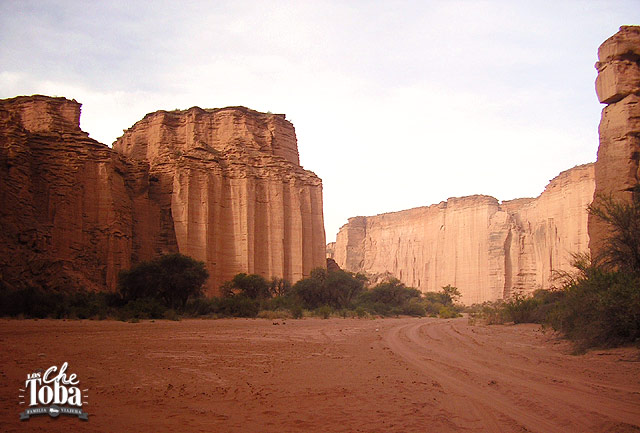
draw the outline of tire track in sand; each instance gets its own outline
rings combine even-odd
[[[540,378],[535,375],[528,377],[522,375],[522,371],[510,364],[516,359],[527,357],[513,348],[506,355],[500,339],[484,339],[480,345],[471,336],[460,332],[450,321],[420,322],[394,327],[385,334],[384,341],[394,353],[434,381],[442,384],[443,392],[442,409],[463,430],[494,432],[514,431],[549,432],[579,432],[592,431],[605,421],[622,423],[631,426],[640,424],[640,401],[618,401],[617,408],[614,399],[600,395],[601,391],[581,386],[572,374],[574,388],[563,392],[557,385],[541,383]],[[523,365],[535,371],[536,364]],[[471,345],[477,348],[472,352],[468,351]],[[499,378],[499,384],[493,381],[492,377]]]

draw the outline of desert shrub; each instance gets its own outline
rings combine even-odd
[[[126,303],[123,307],[118,310],[117,315],[119,320],[127,321],[133,319],[159,319],[163,318],[168,309],[159,299],[151,297],[141,298],[132,300]]]
[[[368,316],[368,314],[365,308],[361,306],[357,306],[355,310],[355,315],[359,318],[364,318]]]
[[[323,305],[314,310],[314,315],[321,317],[324,319],[328,319],[331,315],[335,313],[335,311],[331,306],[327,305]]]
[[[223,284],[222,288],[223,296],[228,297],[239,295],[253,299],[265,299],[271,297],[270,285],[264,277],[256,274],[239,273],[229,282]]]
[[[459,317],[463,306],[458,304],[457,303],[461,295],[456,287],[449,285],[443,287],[439,292],[427,292],[423,294],[423,303],[425,310],[425,314],[434,317],[448,318]]]
[[[402,306],[402,314],[410,316],[418,317],[422,317],[426,315],[426,309],[422,302],[421,302],[419,298],[412,298]]]
[[[420,299],[421,293],[418,289],[407,287],[397,279],[393,278],[388,281],[379,284],[370,290],[364,292],[359,296],[359,301],[365,304],[375,304],[379,303],[393,307],[400,307],[407,303],[412,299]]]
[[[202,292],[202,286],[208,277],[204,263],[180,254],[171,254],[161,256],[149,262],[142,262],[129,270],[121,271],[118,277],[118,290],[124,300],[129,301],[148,298],[158,299],[168,308],[183,309],[190,298],[201,296]]]
[[[287,296],[291,294],[292,285],[288,280],[281,278],[273,277],[269,283],[269,289],[270,296],[277,298],[282,298]]]
[[[640,336],[640,279],[634,275],[620,271],[614,271],[601,268],[591,270],[588,276],[577,280],[563,289],[564,296],[548,314],[548,321],[554,329],[560,331],[568,338],[576,342],[578,348],[583,349],[596,346],[606,347],[615,346],[636,341]]]
[[[442,318],[446,319],[459,317],[461,316],[453,307],[449,306],[442,306],[439,311],[438,314],[440,318]]]
[[[214,315],[216,308],[216,300],[202,297],[200,298],[190,299],[183,310],[183,313],[188,316],[194,317]]]
[[[498,301],[490,302],[485,302],[482,304],[476,304],[470,307],[469,314],[470,319],[474,321],[480,320],[490,325],[507,323],[508,322],[502,300]]]
[[[292,317],[292,316],[289,311],[281,310],[262,310],[258,313],[257,317],[260,318],[273,320],[276,319],[288,319]]]
[[[33,288],[26,288],[14,290],[3,288],[0,292],[0,316],[35,318],[54,318],[91,319],[95,318],[102,319],[115,316],[116,310],[119,305],[119,297],[111,293],[75,292],[56,292]]]
[[[172,309],[167,309],[162,317],[166,320],[176,321],[180,321],[181,319],[180,315],[174,310]]]
[[[631,201],[616,200],[611,197],[598,196],[588,208],[590,215],[607,223],[610,230],[603,247],[598,256],[592,260],[587,256],[576,256],[574,263],[577,272],[566,279],[561,289],[563,296],[555,302],[555,307],[548,312],[547,320],[553,327],[575,342],[579,350],[597,346],[614,346],[634,342],[640,338],[640,184],[633,188]]]
[[[511,298],[507,300],[502,304],[505,311],[506,318],[516,324],[523,323],[539,323],[539,320],[544,319],[539,317],[537,310],[541,303],[541,299],[531,296],[525,296],[520,294],[516,294]]]
[[[291,306],[290,311],[291,314],[294,319],[302,319],[304,314],[302,306],[299,304],[295,304]]]
[[[252,318],[257,316],[260,310],[260,306],[259,301],[245,296],[238,295],[237,296],[222,298],[216,298],[214,304],[214,311],[217,315],[225,317],[248,317]]]
[[[301,302],[295,296],[289,295],[284,296],[279,296],[271,298],[260,300],[260,309],[263,310],[275,311],[278,310],[290,310],[294,304],[298,304]]]
[[[293,287],[293,292],[301,302],[304,307],[311,310],[316,309],[322,306],[329,306],[335,309],[347,308],[351,307],[356,296],[363,290],[365,280],[361,277],[344,271],[339,271],[327,272],[327,270],[320,268],[312,270],[310,277],[298,281]]]
[[[608,224],[610,231],[605,243],[598,257],[594,257],[595,261],[601,264],[605,268],[635,275],[640,277],[640,183],[633,188],[631,201],[617,200],[610,196],[597,196],[588,208],[589,214],[603,221]]]

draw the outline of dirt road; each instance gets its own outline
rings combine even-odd
[[[376,320],[335,319],[275,320],[195,320],[130,323],[103,321],[0,320],[0,431],[190,432],[640,432],[640,353],[632,348],[592,352],[574,357],[569,345],[531,325],[505,326],[471,326],[466,320],[408,319]],[[18,396],[28,373],[68,361],[70,373],[76,373],[88,396],[84,410],[90,414],[87,422],[66,415],[55,418],[44,415],[20,422],[18,414],[25,409]]]

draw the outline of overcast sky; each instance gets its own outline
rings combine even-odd
[[[548,181],[565,169],[595,160],[598,143],[597,128],[601,109],[594,92],[596,48],[622,25],[640,23],[640,1],[291,1],[48,1],[0,0],[0,98],[37,93],[76,99],[83,104],[81,126],[93,138],[109,145],[144,114],[161,109],[214,108],[240,104],[256,110],[285,113],[296,129],[302,166],[323,178],[326,237],[330,242],[349,217],[382,213],[437,203],[455,195],[488,194],[501,200],[540,195]]]

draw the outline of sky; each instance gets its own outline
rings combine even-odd
[[[264,112],[284,113],[296,128],[301,164],[322,178],[326,239],[330,242],[349,217],[378,214],[438,203],[449,198],[483,193],[501,200],[539,196],[548,182],[562,171],[596,159],[600,110],[594,88],[597,47],[623,25],[640,24],[640,1],[516,1],[319,1],[131,1],[94,1],[0,0],[0,98],[37,94],[68,97],[82,103],[81,127],[94,139],[109,145],[145,114],[162,109],[215,108],[240,105]]]

